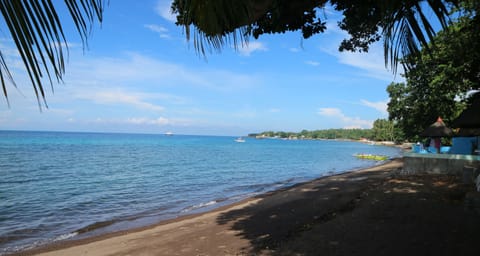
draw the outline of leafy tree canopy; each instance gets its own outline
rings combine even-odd
[[[174,0],[173,10],[177,15],[177,24],[185,26],[187,38],[190,38],[190,26],[194,27],[194,45],[200,52],[205,53],[206,48],[218,50],[232,38],[236,47],[239,39],[243,42],[247,42],[250,35],[257,39],[261,34],[283,33],[290,31],[301,31],[305,39],[326,30],[325,16],[321,11],[328,3],[345,16],[338,26],[351,36],[341,43],[339,50],[362,51],[368,51],[369,45],[384,38],[385,56],[396,71],[398,57],[417,52],[419,44],[427,47],[428,40],[433,39],[435,32],[431,24],[430,15],[426,12],[432,12],[443,27],[447,26],[450,7],[457,5],[457,0],[430,0],[426,1],[404,0],[366,0],[361,2],[354,0],[246,0],[242,1],[234,0]]]
[[[413,140],[419,140],[418,135],[431,124],[436,121],[437,117],[441,116],[447,125],[465,108],[467,95],[470,91],[480,89],[480,54],[477,49],[480,49],[479,20],[477,16],[480,4],[475,1],[464,1],[459,17],[450,25],[448,29],[439,33],[435,39],[435,45],[430,46],[431,50],[422,50],[420,54],[407,56],[403,61],[408,63],[410,68],[406,74],[406,83],[393,83],[388,86],[387,90],[390,96],[390,101],[388,105],[389,118],[395,121],[408,139]]]

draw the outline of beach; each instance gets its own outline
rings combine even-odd
[[[204,213],[185,216],[146,227],[80,240],[59,242],[45,247],[23,252],[17,255],[205,255],[415,255],[478,255],[477,240],[480,235],[480,216],[476,210],[466,207],[465,196],[474,190],[473,186],[461,183],[460,177],[441,175],[416,175],[400,176],[397,171],[402,168],[403,160],[399,158],[378,166],[318,179],[246,199],[240,202]]]

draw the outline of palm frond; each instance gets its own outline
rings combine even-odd
[[[68,50],[67,41],[59,18],[55,6],[51,0],[26,0],[22,1],[10,0],[0,0],[0,9],[6,25],[12,37],[14,43],[22,60],[38,101],[39,108],[42,109],[42,100],[43,106],[48,107],[46,103],[44,83],[44,79],[48,79],[53,92],[53,82],[60,82],[65,72],[65,56],[64,52]],[[95,19],[102,21],[105,0],[64,0],[67,6],[73,21],[80,35],[83,44],[86,45],[88,36]],[[6,80],[9,80],[15,88],[17,86],[8,68],[8,64],[0,51],[0,78],[2,85],[3,93],[8,103],[8,93]]]
[[[87,46],[87,39],[91,31],[92,26],[96,18],[100,23],[103,21],[103,13],[105,5],[104,0],[64,0],[67,6],[78,31],[82,39],[83,44]]]
[[[0,78],[2,85],[2,90],[8,106],[10,107],[10,105],[8,97],[8,93],[6,87],[5,75],[7,77],[9,81],[12,81],[12,83],[15,88],[17,87],[9,70],[2,52],[0,50]]]
[[[431,9],[435,15],[436,19],[441,25],[443,30],[448,28],[449,12],[446,1],[436,0],[428,0],[426,5],[421,6],[418,2],[414,2],[411,6],[405,5],[398,6],[394,5],[390,6],[390,15],[385,19],[383,29],[385,61],[387,67],[389,62],[393,71],[396,72],[398,64],[401,58],[419,53],[421,47],[429,50],[429,43],[434,44],[434,38],[436,33],[430,21],[425,14],[425,8]]]
[[[249,36],[247,32],[246,26],[252,15],[249,6],[250,1],[214,0],[215,1],[193,0],[180,0],[175,2],[178,4],[178,10],[183,11],[179,15],[181,22],[184,26],[187,40],[190,40],[192,31],[190,27],[194,23],[193,38],[193,42],[195,50],[203,55],[208,51],[220,51],[226,44],[230,43],[236,48],[240,45],[248,44]]]

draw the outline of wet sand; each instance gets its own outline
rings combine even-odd
[[[205,213],[188,216],[143,228],[75,241],[67,241],[31,251],[21,253],[20,255],[197,255],[404,255],[478,255],[480,232],[480,213],[465,206],[465,196],[474,190],[473,185],[462,184],[459,177],[440,175],[416,175],[400,176],[396,174],[403,164],[402,159],[396,159],[383,165],[339,175],[319,179],[245,200],[241,202]]]

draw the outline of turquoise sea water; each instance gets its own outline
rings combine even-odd
[[[401,154],[398,149],[391,147],[375,146],[354,142],[307,140],[279,140],[267,139],[259,140],[247,138],[245,143],[236,143],[233,137],[126,134],[0,131],[0,255],[65,239],[74,239],[151,224],[155,222],[217,207],[240,200],[246,197],[324,176],[379,164],[373,161],[356,159],[353,154],[360,153],[383,154],[394,158]]]

